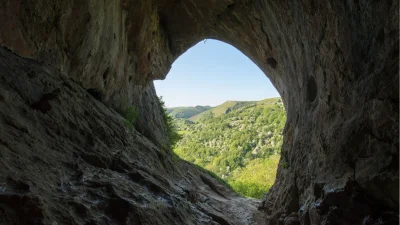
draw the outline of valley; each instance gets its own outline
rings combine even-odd
[[[178,156],[207,170],[225,183],[238,193],[247,197],[262,198],[275,181],[282,143],[282,133],[286,120],[285,110],[280,98],[271,98],[260,101],[229,101],[187,118],[180,118],[175,115],[185,114],[183,107],[179,107],[180,114],[173,114],[175,109],[169,109],[170,115],[174,115],[176,128],[182,139],[174,146],[174,151]],[[189,111],[193,111],[191,106],[185,108]]]

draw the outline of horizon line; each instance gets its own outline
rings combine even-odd
[[[269,97],[258,100],[227,100],[219,104],[215,105],[198,105],[200,104],[192,105],[187,105],[171,106],[167,106],[167,108],[171,108],[184,107],[189,107],[204,106],[215,107],[223,104],[227,102],[256,102],[268,99],[277,98],[281,98],[281,96],[275,96],[273,97]]]

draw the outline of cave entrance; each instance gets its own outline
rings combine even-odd
[[[204,168],[217,179],[229,186],[238,193],[246,197],[261,198],[274,183],[278,166],[283,139],[283,129],[286,122],[286,113],[278,92],[265,75],[250,59],[233,46],[217,40],[204,40],[194,46],[176,60],[165,80],[154,82],[158,95],[163,97],[169,113],[175,120],[175,127],[182,138],[173,147],[174,153],[183,159]]]

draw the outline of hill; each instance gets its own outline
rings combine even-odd
[[[276,97],[274,98],[268,98],[257,102],[257,104],[269,104],[277,102],[281,102],[281,98],[280,97]]]
[[[222,104],[195,115],[189,118],[192,121],[196,122],[201,120],[205,118],[214,117],[218,117],[225,114],[229,113],[230,111],[238,109],[244,107],[257,104],[267,104],[274,103],[280,100],[279,96],[275,98],[270,98],[259,101],[228,101]]]
[[[255,101],[227,101],[227,102],[212,108],[199,114],[190,117],[190,120],[196,122],[201,120],[202,119],[207,118],[211,116],[214,117],[218,117],[224,114],[228,113],[233,110],[238,109],[245,106],[254,104],[257,102]]]
[[[212,108],[211,106],[196,106],[194,107],[178,107],[168,108],[167,111],[169,114],[175,118],[182,119],[186,119],[194,116],[198,114],[208,110]]]
[[[207,111],[216,115],[201,116],[197,121],[182,119],[176,120],[176,126],[182,137],[175,147],[174,151],[177,155],[186,160],[202,167],[212,172],[230,184],[234,190],[243,195],[250,197],[260,198],[267,192],[274,181],[281,150],[282,140],[282,134],[286,119],[285,111],[280,98],[275,98],[254,102],[244,102],[230,101]]]

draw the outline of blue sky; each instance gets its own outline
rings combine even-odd
[[[270,81],[258,67],[248,58],[238,50],[232,46],[223,42],[212,40],[208,40],[200,42],[178,58],[174,63],[170,71],[165,80],[154,81],[156,89],[158,95],[163,97],[167,107],[206,105],[215,106],[223,103],[229,100],[239,100],[244,101],[259,100],[271,97],[279,97],[278,93]]]

